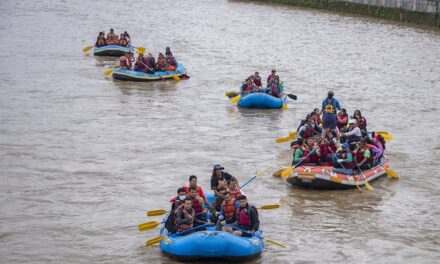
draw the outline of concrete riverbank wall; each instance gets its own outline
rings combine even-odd
[[[391,20],[400,21],[409,23],[422,24],[438,27],[440,28],[440,0],[250,0],[257,2],[265,2],[286,4],[304,7],[330,10],[350,13],[375,17]]]

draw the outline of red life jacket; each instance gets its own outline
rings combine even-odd
[[[157,64],[158,67],[161,71],[165,66],[165,59],[158,59]]]
[[[305,139],[312,137],[314,133],[314,131],[313,127],[309,126],[307,126],[306,130],[305,130],[303,135],[301,136]]]
[[[235,199],[231,198],[231,199],[227,204],[225,200],[222,203],[221,208],[224,214],[225,218],[231,218],[234,214],[235,209],[234,205]]]
[[[247,227],[251,225],[251,222],[249,214],[246,209],[246,208],[242,208],[238,207],[240,208],[236,208],[236,217],[237,225],[239,226],[243,226]],[[250,207],[248,208],[249,210],[250,208]]]
[[[125,56],[121,56],[119,62],[120,60],[120,65],[121,67],[125,67],[129,69],[131,69],[132,64],[130,59],[124,55]]]
[[[121,38],[119,41],[119,45],[122,46],[127,46],[128,44],[127,40],[125,38]]]
[[[306,157],[308,155],[309,151],[307,148],[301,147],[300,146],[296,144],[297,145],[295,145],[291,147],[293,150],[293,156],[295,156],[296,149],[300,148],[303,152],[302,158]],[[310,160],[310,156],[306,158],[300,163],[307,163],[311,162]]]
[[[351,169],[355,167],[355,164],[354,157],[352,154],[352,162],[347,162],[343,163],[344,167],[347,169]],[[341,157],[343,158],[341,159],[346,159],[347,155],[347,153],[343,152],[345,153],[342,153]]]
[[[140,71],[144,70],[145,68],[145,67],[142,63],[142,61],[137,60],[135,64],[135,68]]]
[[[198,198],[197,200],[197,197],[193,199],[192,202],[192,207],[194,210],[196,214],[202,212],[203,210],[203,209],[199,200]]]
[[[271,83],[271,87],[270,91],[271,95],[276,97],[280,97],[280,88],[279,84],[277,84],[273,83],[272,85]]]
[[[355,156],[356,158],[356,163],[362,162],[361,161],[365,158],[363,157],[364,151],[358,151]],[[370,164],[373,160],[373,154],[371,149],[367,147],[368,148],[365,148],[369,150],[371,155],[370,155],[371,157],[367,159],[366,163],[364,164]]]
[[[246,85],[244,89],[242,90],[245,92],[252,91],[253,90],[253,86],[251,83],[250,85],[244,84]]]
[[[262,86],[261,79],[254,79],[254,82],[255,86],[260,87]]]

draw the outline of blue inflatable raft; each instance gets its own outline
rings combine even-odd
[[[123,55],[129,51],[129,50],[133,51],[136,49],[132,46],[127,47],[116,45],[105,45],[107,46],[98,47],[94,47],[94,55],[97,56],[114,56],[118,57]]]
[[[192,261],[202,259],[224,259],[230,261],[244,261],[261,255],[264,246],[261,231],[256,232],[252,237],[240,237],[224,231],[216,231],[214,226],[200,226],[207,230],[199,231],[196,228],[193,233],[180,235],[177,233],[172,235],[161,241],[160,246],[161,250],[164,254],[182,261]],[[167,229],[163,228],[160,235],[165,236],[169,234]],[[212,194],[210,195],[206,195],[207,200],[212,203],[214,198]]]
[[[278,98],[266,93],[251,93],[243,97],[241,97],[237,104],[240,107],[246,108],[267,109],[280,109],[285,102],[286,101],[286,97],[282,98]]]
[[[112,76],[114,79],[126,81],[136,81],[140,82],[153,81],[159,81],[157,80],[176,78],[175,76],[181,77],[182,75],[186,74],[186,70],[183,64],[178,64],[176,71],[158,71],[152,74],[151,73],[147,73],[129,70],[122,69],[118,68],[113,71]]]

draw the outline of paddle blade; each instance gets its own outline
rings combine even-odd
[[[258,208],[258,209],[265,210],[276,209],[280,207],[280,205],[278,204],[274,204],[270,205],[266,205],[259,207]]]
[[[373,191],[374,190],[372,186],[367,182],[365,182],[365,186],[368,191]]]
[[[286,168],[281,172],[281,177],[286,178],[284,177],[288,177],[291,173],[293,169],[293,168],[294,167],[290,166]]]
[[[375,133],[383,137],[386,142],[388,142],[392,140],[393,139],[392,135],[385,131],[379,131]]]
[[[290,133],[289,136],[289,137],[294,138],[297,136],[297,132],[295,131],[294,131]]]
[[[281,138],[277,138],[276,141],[276,143],[281,143],[286,142],[291,140],[293,139],[289,136],[287,137]]]
[[[385,168],[385,170],[389,177],[390,176],[391,178],[395,178],[397,179],[401,177],[393,170],[389,168]]]
[[[146,246],[150,246],[156,244],[160,242],[169,236],[158,236],[160,237],[156,237],[147,241],[146,244]]]
[[[286,168],[283,168],[277,171],[272,174],[274,177],[281,177],[281,175],[282,171]]]
[[[177,81],[180,81],[180,77],[177,75],[173,75],[172,78]]]
[[[283,247],[285,248],[286,246],[280,243],[270,239],[264,238],[264,240],[278,246]]]
[[[240,99],[241,98],[240,95],[238,95],[236,96],[231,99],[231,103],[234,104],[236,104]]]
[[[104,72],[105,77],[106,76],[108,76],[112,74],[112,73],[115,69],[116,68],[112,68],[107,70]]]
[[[152,221],[148,222],[141,224],[138,225],[138,230],[142,232],[145,231],[153,229],[159,225],[162,223],[160,223],[155,221]]]
[[[294,100],[297,100],[297,96],[292,94],[287,94],[288,97]]]
[[[229,98],[232,98],[240,94],[236,93],[238,92],[232,91],[227,91],[229,92],[225,92],[225,96]]]
[[[287,110],[288,108],[286,104],[283,104],[281,108],[283,110]]]
[[[93,46],[87,46],[82,49],[83,52],[87,52],[93,48]]]
[[[152,210],[154,211],[149,211],[147,212],[147,216],[155,216],[162,215],[168,212],[169,211],[163,210]]]
[[[136,47],[136,52],[139,54],[144,54],[146,52],[146,48],[142,47],[138,47],[137,49]]]

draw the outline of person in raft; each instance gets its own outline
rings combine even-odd
[[[341,145],[341,148],[337,150],[336,154],[336,158],[333,163],[334,168],[333,171],[337,173],[342,173],[347,174],[349,175],[353,173],[353,170],[355,166],[355,162],[352,152],[351,154],[350,145],[346,142]]]
[[[329,128],[333,130],[337,130],[336,129],[337,124],[336,109],[341,110],[341,108],[339,102],[334,97],[334,92],[329,90],[327,98],[323,100],[322,104],[322,108],[321,110],[323,113],[322,119],[323,123],[322,132],[324,137],[327,130],[325,129]]]
[[[219,164],[218,164],[213,167],[213,169],[211,177],[211,190],[213,190],[215,195],[218,196],[219,194],[217,190],[217,187],[227,187],[227,182],[232,181],[230,180],[234,177],[232,175],[226,172],[224,172],[224,167]]]
[[[204,192],[201,186],[198,186],[197,181],[197,176],[193,175],[192,174],[189,178],[189,181],[187,185],[183,186],[182,187],[189,196],[190,192],[190,188],[195,188],[197,192],[198,196],[202,198],[204,203],[207,204],[208,202],[204,194]]]
[[[267,78],[267,83],[266,87],[271,87],[271,85],[277,75],[276,74],[276,70],[274,69],[272,69],[271,73]]]
[[[258,211],[256,207],[248,204],[246,195],[241,195],[237,198],[239,207],[235,209],[233,216],[228,219],[223,220],[222,224],[231,224],[235,222],[237,227],[244,230],[249,232],[243,232],[240,230],[232,228],[228,226],[223,227],[225,231],[232,233],[238,236],[250,237],[255,232],[259,229],[260,222],[259,220]]]
[[[208,222],[202,221],[196,218],[195,215],[195,211],[192,207],[192,202],[191,198],[186,198],[183,205],[176,209],[175,214],[175,228],[177,232],[181,232],[185,230],[187,230],[199,225],[209,224]],[[189,234],[189,231],[188,233],[185,234]]]
[[[132,51],[128,51],[125,55],[121,56],[119,60],[120,64],[119,67],[126,70],[131,70],[132,68],[132,63],[133,55]]]

